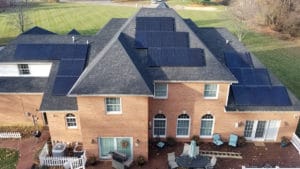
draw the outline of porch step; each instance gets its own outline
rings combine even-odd
[[[204,156],[216,156],[218,158],[229,158],[242,159],[241,153],[229,152],[212,151],[210,151],[200,150],[200,154]]]

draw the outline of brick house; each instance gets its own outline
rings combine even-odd
[[[139,155],[148,156],[148,141],[154,137],[166,138],[173,137],[178,141],[186,141],[196,134],[204,141],[211,141],[212,133],[220,133],[225,141],[232,132],[244,137],[251,141],[273,141],[278,142],[282,136],[291,137],[295,131],[300,113],[300,104],[296,97],[290,92],[225,28],[199,28],[191,20],[182,18],[172,9],[161,6],[161,8],[152,9],[142,8],[132,17],[128,19],[112,19],[94,36],[82,36],[74,29],[67,35],[58,35],[49,31],[36,27],[20,35],[0,51],[0,111],[1,125],[33,124],[30,115],[35,114],[40,117],[39,123],[49,127],[52,141],[77,142],[82,142],[89,155],[94,154],[101,159],[110,158],[109,152],[113,150],[121,151],[132,157]],[[125,140],[129,143],[125,149],[121,145]]]

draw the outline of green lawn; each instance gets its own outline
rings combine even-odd
[[[0,148],[0,169],[15,169],[17,164],[18,158],[18,151],[16,150],[12,150],[4,148]]]
[[[131,7],[104,6],[93,4],[57,3],[59,4],[40,4],[36,5],[29,10],[28,14],[31,19],[32,25],[37,25],[45,28],[51,31],[61,34],[65,34],[74,27],[81,33],[87,35],[96,33],[98,30],[108,22],[110,18],[126,18],[133,15],[138,9]],[[300,42],[289,42],[280,40],[267,35],[251,32],[250,32],[243,42],[273,73],[277,75],[282,82],[299,98],[300,98],[300,46]],[[217,6],[215,11],[194,11],[178,10],[178,13],[185,18],[191,18],[199,26],[203,27],[208,26],[227,27],[230,31],[234,31],[230,23],[223,19],[224,11],[222,6]],[[8,16],[12,14],[11,12],[6,12],[4,13],[0,13],[0,44],[5,44],[19,33],[9,25],[7,23]],[[168,1],[171,5],[182,4],[189,4],[189,1],[175,0]]]

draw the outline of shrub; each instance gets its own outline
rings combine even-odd
[[[92,155],[88,157],[87,161],[87,165],[92,165],[93,166],[97,164],[97,157],[94,155]]]
[[[175,138],[171,137],[167,137],[166,140],[168,146],[172,147],[176,145],[176,141]]]
[[[246,140],[244,136],[239,136],[238,141],[238,146],[242,146],[246,145]]]
[[[140,155],[140,156],[137,157],[136,161],[138,166],[140,166],[140,167],[144,165],[146,162],[144,157]]]

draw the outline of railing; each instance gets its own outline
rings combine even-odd
[[[85,169],[86,160],[87,160],[86,156],[86,152],[84,151],[83,155],[79,158],[75,157],[49,157],[48,155],[49,153],[47,144],[45,144],[39,155],[40,166],[63,166],[67,165],[70,169]]]
[[[14,138],[21,139],[21,133],[17,132],[1,132],[0,134],[0,138]]]
[[[295,168],[281,168],[278,166],[277,166],[274,168],[269,168],[271,167],[265,168],[251,168],[250,166],[250,168],[243,166],[242,165],[242,169],[299,169],[299,167]]]
[[[291,142],[298,151],[300,155],[300,138],[294,133],[292,137]]]

